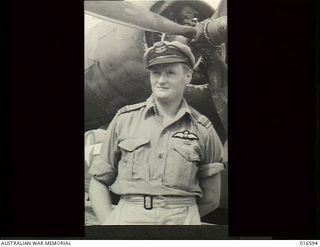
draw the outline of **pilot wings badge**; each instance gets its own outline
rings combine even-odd
[[[198,136],[192,133],[187,130],[182,131],[184,132],[176,132],[175,135],[174,133],[172,137],[174,138],[178,138],[186,140],[199,140],[199,138],[197,137]]]

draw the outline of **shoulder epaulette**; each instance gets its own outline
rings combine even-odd
[[[193,108],[190,107],[191,111],[191,115],[195,118],[196,121],[208,129],[213,126],[211,122],[207,117],[203,115]]]
[[[146,102],[142,102],[140,103],[139,103],[131,105],[127,105],[119,109],[117,113],[118,115],[121,114],[136,110],[140,109],[141,108],[146,105]]]

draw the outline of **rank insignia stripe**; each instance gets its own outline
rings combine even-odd
[[[171,136],[174,138],[178,138],[188,140],[199,140],[199,138],[197,137],[198,136],[192,133],[187,130],[185,130],[181,132],[177,132]]]

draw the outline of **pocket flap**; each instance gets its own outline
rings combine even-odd
[[[174,150],[177,152],[187,160],[190,161],[200,161],[200,157],[197,151],[193,149],[188,147],[189,148],[181,147],[183,146],[174,145],[173,147],[173,151]]]
[[[139,147],[148,143],[149,143],[150,140],[146,138],[140,138],[136,137],[138,138],[129,138],[123,139],[123,140],[119,142],[118,146],[123,149],[127,151],[131,152]]]

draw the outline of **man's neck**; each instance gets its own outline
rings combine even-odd
[[[164,122],[165,122],[169,121],[175,117],[177,113],[182,102],[182,97],[180,101],[178,100],[171,102],[164,102],[158,101],[156,98],[155,100],[154,98],[157,109],[157,112]]]

